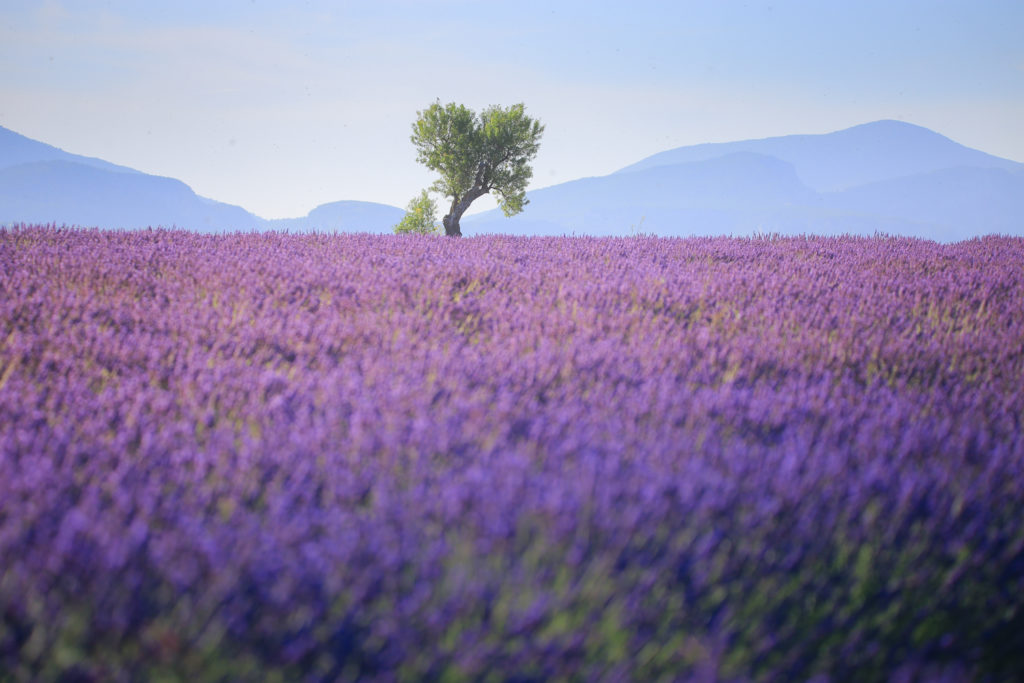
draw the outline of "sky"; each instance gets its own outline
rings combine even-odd
[[[530,189],[610,172],[658,152],[685,145],[804,133],[824,133],[879,119],[898,119],[930,128],[965,145],[1024,162],[1024,2],[1017,0],[781,0],[748,3],[730,0],[614,1],[392,0],[174,0],[1,0],[0,5],[0,125],[68,151],[183,180],[202,196],[239,205],[265,218],[297,217],[328,201],[359,200],[403,206],[434,179],[432,172],[417,164],[409,137],[417,112],[438,100],[476,108],[519,103],[546,126]],[[484,198],[473,205],[474,212],[495,206]]]

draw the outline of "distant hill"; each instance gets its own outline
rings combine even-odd
[[[72,154],[0,127],[0,224],[27,223],[49,223],[110,228],[176,227],[203,232],[214,232],[258,230],[388,232],[401,218],[405,211],[385,205],[354,201],[335,202],[318,207],[302,218],[267,220],[236,206],[201,197],[180,180],[151,175],[98,159]]]
[[[72,161],[36,161],[0,169],[0,218],[2,222],[51,223],[112,228],[169,227],[175,226],[205,232],[262,229],[264,221],[241,208],[199,197],[182,181],[135,172],[112,171]]]
[[[530,203],[523,214],[507,220],[500,212],[488,212],[465,218],[464,223],[473,233],[514,231],[518,234],[559,234],[620,235],[689,223],[702,224],[705,234],[725,234],[737,230],[767,211],[798,203],[814,202],[818,195],[801,183],[791,165],[768,156],[740,152],[713,159],[640,170],[634,173],[582,179],[529,193]]]
[[[882,120],[823,135],[797,135],[724,143],[714,143],[678,148],[653,155],[620,170],[619,174],[650,168],[711,159],[738,152],[747,152],[767,155],[792,164],[801,180],[809,187],[820,192],[837,191],[864,184],[947,168],[968,167],[1014,169],[1024,165],[963,146],[927,128],[895,120]]]
[[[8,129],[0,127],[0,170],[28,163],[46,161],[58,161],[71,162],[94,168],[110,171],[130,173],[140,173],[136,170],[123,166],[116,165],[100,159],[72,154],[47,144],[33,140]]]
[[[992,233],[1024,235],[1024,164],[973,150],[921,126],[885,120],[822,135],[800,135],[683,147],[650,156],[607,176],[581,179],[530,192],[526,211],[508,220],[497,210],[464,217],[465,234],[502,233],[526,235],[624,235],[639,233],[667,236],[781,234],[899,234],[949,242]],[[200,197],[179,180],[150,175],[102,160],[72,154],[0,127],[0,223],[55,223],[112,228],[171,226],[205,232],[261,230],[388,233],[404,214],[400,208],[368,202],[341,201],[320,205],[304,217],[266,220],[239,207]]]
[[[824,135],[800,135],[678,148],[654,155],[607,176],[578,180],[530,192],[525,212],[508,220],[498,211],[485,212],[463,219],[467,234],[489,233],[622,235],[637,232],[671,236],[708,235],[749,235],[755,233],[871,234],[885,232],[952,242],[983,234],[1024,234],[1024,165],[965,147],[928,129],[895,121],[879,121]]]
[[[941,241],[950,241],[976,234],[994,233],[1024,235],[1024,169],[1008,169],[989,167],[956,167],[936,170],[888,180],[869,183],[825,196],[826,204],[837,211],[856,212],[913,222],[934,227],[929,235]]]
[[[391,233],[394,225],[401,221],[406,211],[389,205],[369,202],[353,201],[340,201],[321,205],[314,209],[306,217],[268,220],[267,224],[270,229],[294,232],[325,231],[386,233]]]
[[[201,197],[179,180],[147,174],[102,160],[73,154],[0,127],[0,223],[50,223],[111,228],[177,227],[206,232],[264,229],[264,220],[238,207]]]

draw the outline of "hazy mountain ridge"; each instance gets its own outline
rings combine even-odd
[[[800,135],[683,147],[655,154],[605,176],[583,178],[530,192],[526,211],[508,220],[497,209],[463,218],[468,234],[499,233],[526,235],[626,235],[639,232],[664,236],[781,234],[899,234],[952,242],[989,233],[1024,235],[1024,165],[963,146],[935,132],[912,124],[883,120],[823,135]],[[321,205],[303,217],[267,220],[238,207],[198,196],[185,183],[67,152],[0,127],[0,224],[24,222],[124,228],[172,226],[205,232],[241,230],[330,231],[389,233],[405,212],[384,204],[345,200]]]
[[[241,208],[200,197],[179,180],[134,172],[113,171],[72,161],[55,160],[25,163],[0,169],[0,217],[5,222],[29,222],[124,228],[155,226],[175,226],[204,231],[258,228],[262,220]]]
[[[939,233],[935,238],[940,240],[961,238],[965,231],[980,229],[990,233],[1017,234],[1024,232],[1024,171],[990,167],[986,168],[962,166],[931,171],[884,181],[877,181],[827,195],[824,200],[831,207],[838,209],[867,211],[874,215],[919,222],[951,229],[954,233],[947,237]]]
[[[52,223],[92,227],[116,228],[175,227],[204,232],[263,230],[386,232],[401,219],[404,212],[395,207],[367,202],[349,201],[335,202],[315,208],[306,217],[272,220],[263,219],[240,207],[199,196],[181,180],[147,174],[98,159],[72,154],[0,127],[0,224],[27,223]]]
[[[951,242],[991,233],[1024,235],[1024,164],[970,149],[926,128],[896,121],[879,121],[823,135],[801,135],[684,147],[656,154],[606,176],[565,183],[529,193],[530,203],[522,214],[507,220],[496,210],[466,218],[467,229],[477,233],[504,232],[516,234],[628,234],[632,231],[668,236],[713,235],[750,235],[756,233],[873,234],[879,231]]]
[[[358,231],[362,232],[391,233],[394,225],[400,222],[405,213],[403,209],[383,204],[350,200],[342,200],[321,205],[315,208],[305,217],[266,220],[269,229],[302,232],[317,230],[334,230],[346,232]]]
[[[617,174],[690,161],[702,161],[737,152],[751,152],[774,157],[792,164],[808,187],[820,192],[837,191],[877,181],[902,177],[938,169],[962,166],[1005,169],[1024,168],[1022,164],[966,147],[924,127],[893,120],[881,120],[830,133],[817,135],[795,135],[722,143],[710,143],[673,149],[653,155],[619,170]]]
[[[0,126],[0,170],[28,163],[50,161],[60,161],[77,163],[82,165],[109,171],[138,174],[140,172],[128,167],[114,164],[101,159],[73,154],[53,146],[37,141]]]

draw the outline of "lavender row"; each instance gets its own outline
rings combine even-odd
[[[1010,678],[1024,670],[1024,437],[1024,239],[992,237],[949,246],[898,238],[622,239],[244,234],[207,236],[175,231],[112,232],[25,227],[0,230],[0,667],[14,681],[74,675],[99,680],[186,676],[201,680],[468,679],[569,680],[686,678]]]

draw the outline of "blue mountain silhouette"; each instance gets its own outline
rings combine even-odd
[[[923,127],[886,119],[823,135],[800,135],[683,147],[650,156],[607,176],[580,179],[530,192],[527,210],[509,220],[496,210],[463,218],[466,234],[503,233],[530,235],[622,235],[644,233],[668,236],[781,234],[900,234],[951,242],[991,233],[1024,235],[1024,164],[968,148]],[[47,223],[114,228],[172,226],[206,232],[254,230],[390,232],[404,212],[399,208],[370,202],[340,201],[322,205],[301,218],[265,220],[239,207],[200,197],[181,181],[143,173],[99,159],[75,155],[0,127],[0,224]]]
[[[147,174],[102,160],[73,154],[0,127],[0,224],[27,223],[47,223],[110,228],[175,227],[204,232],[220,232],[236,230],[353,231],[386,232],[402,218],[402,209],[376,203],[352,201],[336,202],[319,207],[303,218],[266,220],[239,207],[201,197],[179,180]]]
[[[972,150],[926,128],[886,119],[823,135],[800,135],[683,147],[656,154],[607,176],[577,180],[529,192],[530,203],[523,213],[508,220],[496,210],[464,218],[466,233],[561,234],[624,235],[632,231],[671,236],[710,235],[751,235],[757,233],[871,234],[884,232],[952,242],[983,234],[1024,234],[1024,164]]]

